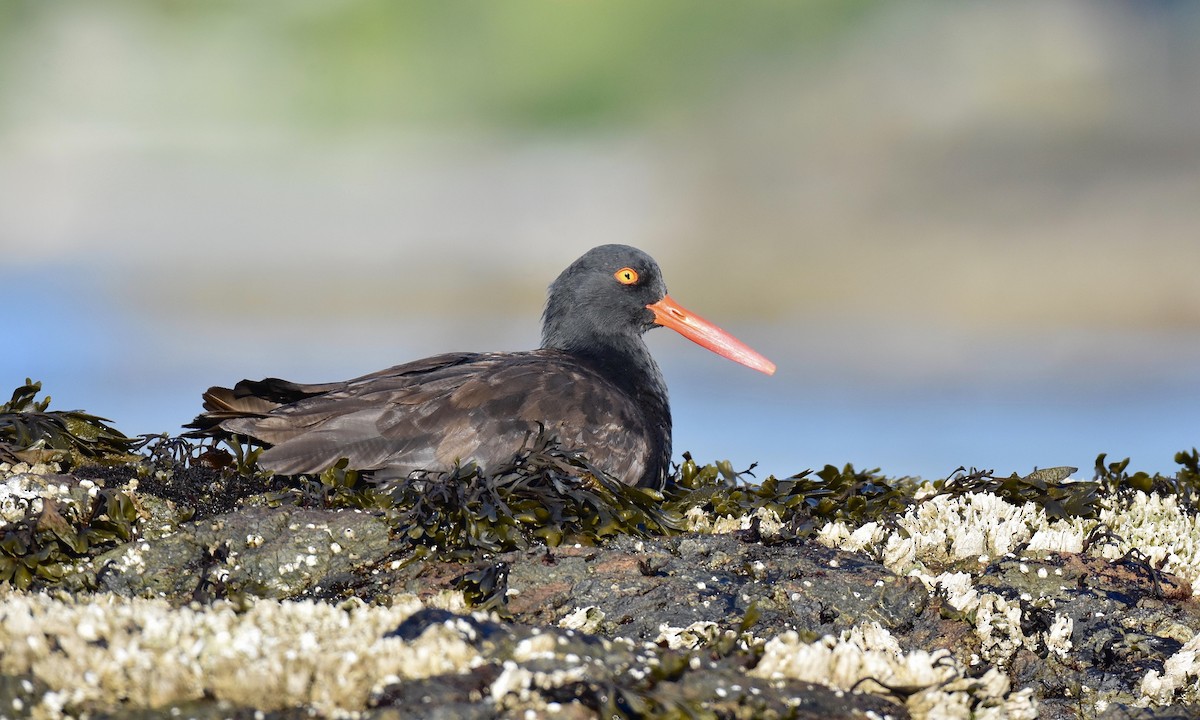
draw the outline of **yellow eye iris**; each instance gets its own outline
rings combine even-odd
[[[615,279],[622,284],[627,285],[635,284],[639,278],[637,271],[629,267],[624,267],[616,272],[614,275]]]

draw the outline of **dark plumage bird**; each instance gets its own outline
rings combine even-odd
[[[234,388],[212,387],[204,395],[204,412],[188,425],[202,435],[246,435],[270,446],[259,458],[259,466],[283,474],[318,473],[345,457],[353,468],[372,471],[377,479],[403,477],[416,470],[437,470],[473,460],[484,469],[510,460],[528,438],[543,428],[567,447],[581,449],[594,464],[626,483],[660,488],[666,481],[671,455],[671,419],[665,383],[641,336],[649,329],[666,325],[714,352],[765,373],[774,373],[775,365],[728,334],[679,306],[669,297],[657,263],[644,252],[621,244],[595,247],[570,265],[551,285],[543,317],[542,347],[534,351],[503,353],[450,353],[410,362],[344,382],[303,385],[274,378],[239,382]]]

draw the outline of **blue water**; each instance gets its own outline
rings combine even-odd
[[[1155,347],[1155,335],[1127,339],[1146,346],[1146,365],[1127,358],[1114,366],[1079,367],[1032,362],[1022,369],[1021,356],[1036,357],[1036,348],[980,355],[978,370],[938,377],[857,362],[851,370],[838,365],[836,356],[771,345],[780,329],[756,328],[747,339],[779,364],[779,374],[770,378],[717,358],[662,330],[649,340],[669,382],[675,421],[675,455],[689,449],[698,460],[730,459],[739,470],[757,461],[759,477],[790,474],[829,463],[882,468],[887,474],[944,477],[962,464],[1006,473],[1066,464],[1080,468],[1079,476],[1090,476],[1096,455],[1105,451],[1114,459],[1130,455],[1137,470],[1174,472],[1173,453],[1200,444],[1200,366],[1193,346]],[[392,338],[395,330],[363,325],[316,327],[333,337],[315,347],[304,339],[311,326],[268,336],[230,321],[197,323],[195,318],[124,306],[105,291],[104,284],[80,269],[53,274],[13,273],[0,290],[0,307],[7,308],[0,362],[0,390],[5,396],[28,376],[42,381],[55,409],[81,409],[106,417],[127,434],[176,432],[200,410],[200,392],[209,385],[272,374],[312,382],[345,378],[432,353],[452,349],[516,349],[536,342],[536,319],[484,319],[488,329],[440,343],[414,331],[407,342]]]

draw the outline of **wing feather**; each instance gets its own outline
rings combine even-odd
[[[196,419],[225,432],[248,435],[272,446],[260,458],[261,466],[285,474],[320,472],[344,457],[357,469],[377,471],[379,477],[397,477],[421,469],[442,470],[456,462],[474,460],[485,468],[510,460],[530,434],[545,428],[565,445],[586,450],[602,450],[605,469],[633,484],[639,480],[650,460],[651,444],[645,419],[634,401],[598,374],[560,352],[545,350],[513,354],[449,354],[403,364],[342,383],[301,385],[280,380],[242,381],[232,390],[213,388],[205,395],[207,413]]]

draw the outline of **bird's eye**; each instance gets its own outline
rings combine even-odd
[[[616,272],[614,275],[615,279],[622,284],[627,285],[635,284],[639,278],[637,271],[629,267],[624,267]]]

